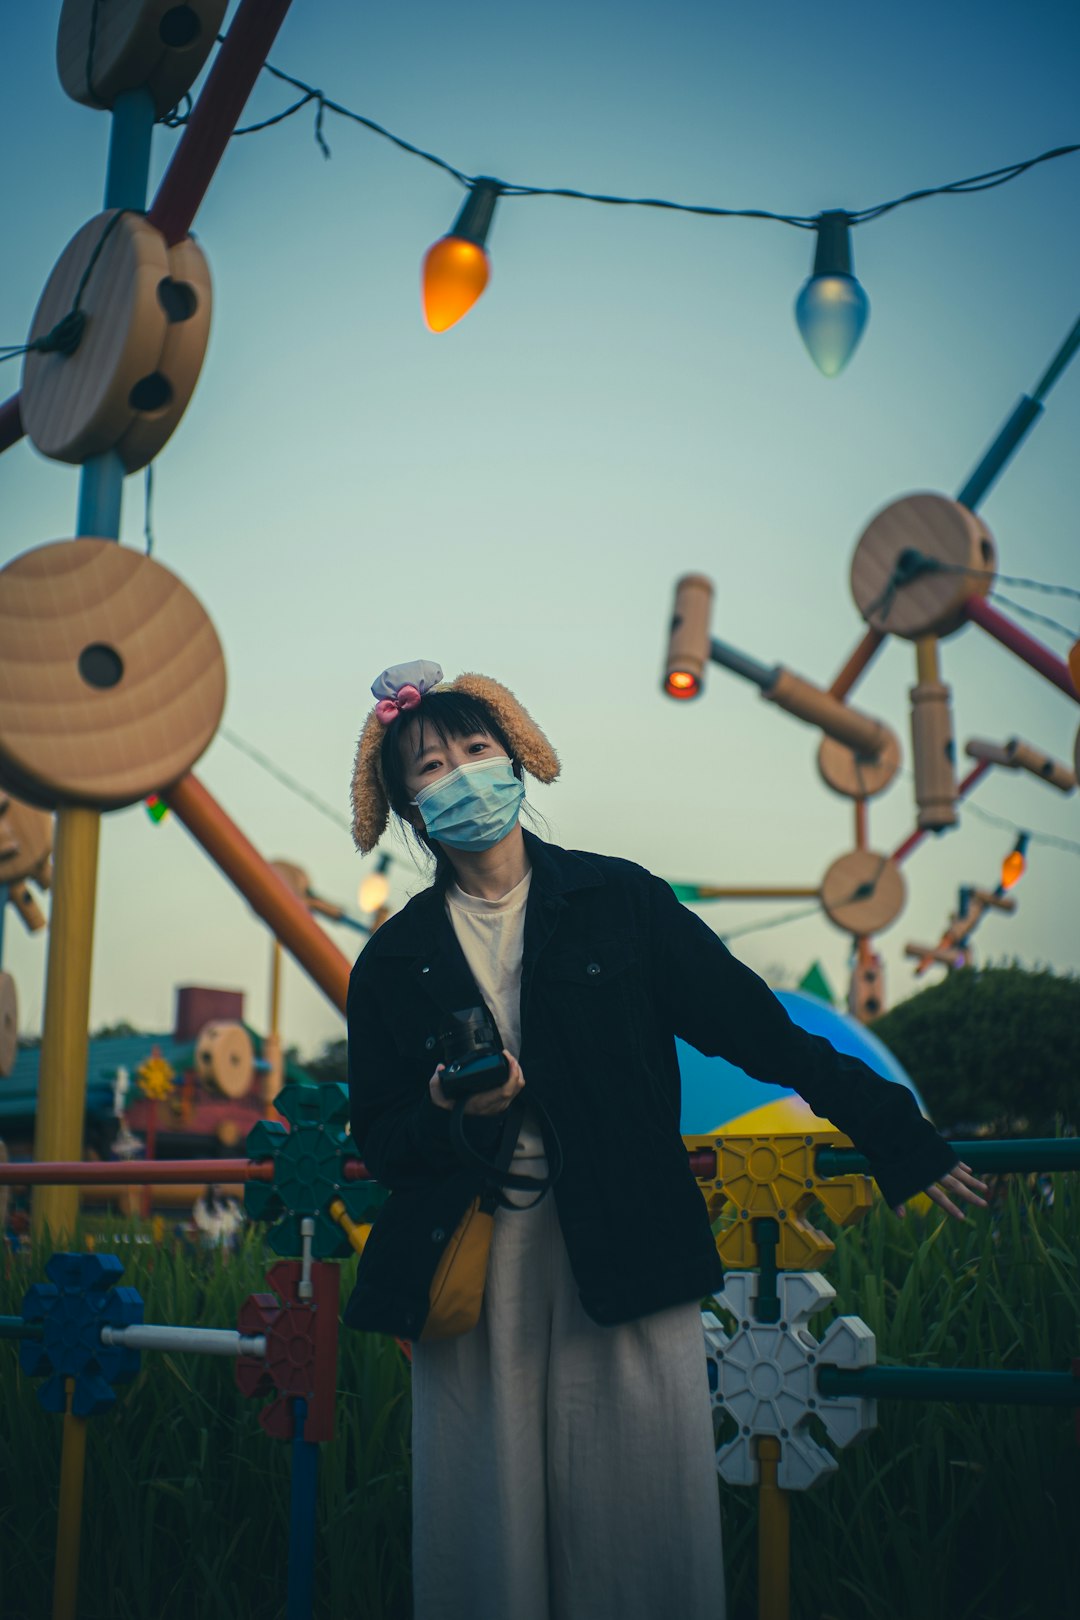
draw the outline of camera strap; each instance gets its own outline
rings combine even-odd
[[[550,1135],[550,1157],[548,1174],[543,1177],[527,1176],[509,1169],[527,1103],[526,1097],[519,1095],[505,1112],[503,1129],[495,1158],[489,1161],[469,1143],[465,1134],[465,1106],[467,1099],[460,1099],[455,1103],[450,1124],[451,1141],[459,1158],[465,1163],[483,1172],[487,1189],[497,1203],[508,1209],[521,1210],[534,1208],[561,1176],[563,1167],[563,1153],[557,1133],[543,1104],[534,1098],[527,1099],[544,1118]],[[528,1205],[517,1204],[501,1195],[504,1189],[537,1193]]]

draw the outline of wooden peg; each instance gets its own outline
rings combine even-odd
[[[18,1008],[16,984],[12,976],[4,971],[0,971],[0,1077],[8,1077],[13,1071],[17,1054]]]

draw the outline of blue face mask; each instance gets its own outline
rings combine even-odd
[[[453,849],[478,851],[490,848],[504,838],[516,822],[524,794],[524,784],[515,776],[510,759],[503,757],[462,765],[421,790],[414,802],[420,810],[428,836]]]

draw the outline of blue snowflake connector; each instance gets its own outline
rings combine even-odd
[[[21,1369],[32,1376],[46,1376],[37,1396],[44,1409],[62,1414],[66,1408],[65,1380],[73,1378],[72,1413],[87,1418],[107,1410],[115,1400],[114,1384],[130,1380],[139,1369],[139,1352],[120,1346],[105,1347],[101,1342],[101,1328],[140,1324],[143,1320],[143,1301],[135,1287],[115,1286],[125,1267],[116,1255],[91,1253],[55,1253],[44,1268],[51,1282],[32,1285],[22,1303],[23,1320],[43,1323],[43,1339],[22,1341],[19,1351]]]

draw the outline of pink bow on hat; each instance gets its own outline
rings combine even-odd
[[[421,692],[415,685],[406,684],[398,689],[396,695],[381,699],[376,703],[374,712],[382,725],[389,725],[398,718],[400,714],[418,707],[421,701]]]

